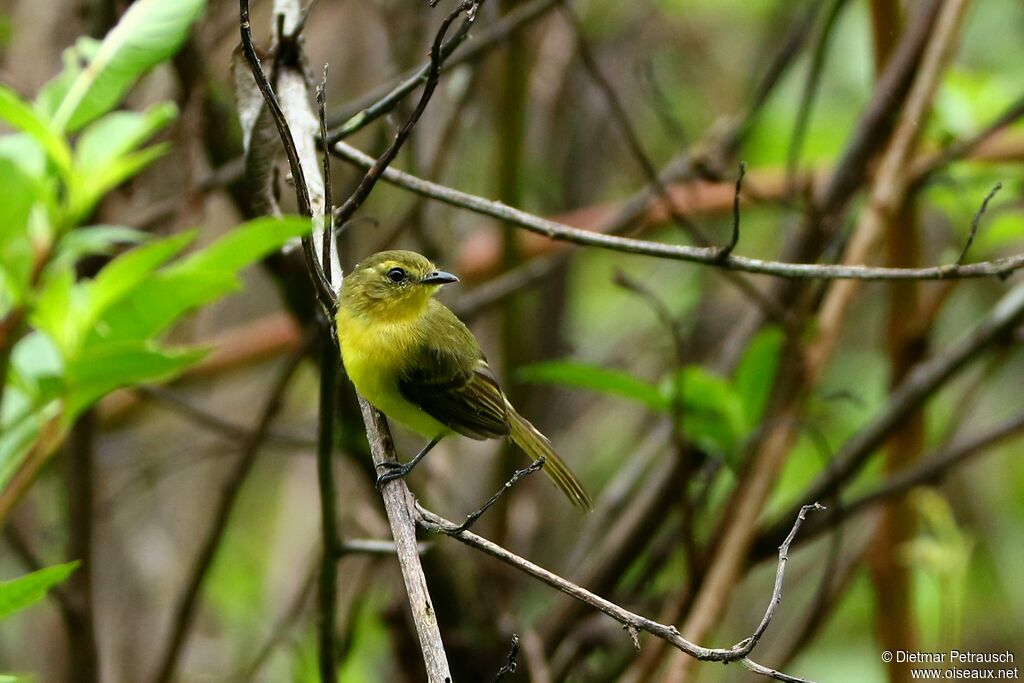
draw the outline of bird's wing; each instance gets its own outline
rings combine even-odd
[[[398,377],[398,389],[404,398],[456,432],[475,439],[497,438],[509,434],[509,428],[506,404],[503,394],[483,357],[479,353],[474,337],[452,316],[459,326],[458,334],[470,335],[471,345],[453,345],[448,349],[427,340],[419,345]],[[473,355],[456,352],[454,348],[475,350]]]

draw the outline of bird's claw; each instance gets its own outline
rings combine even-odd
[[[375,485],[378,491],[387,483],[394,480],[404,478],[412,468],[399,463],[387,462],[378,464],[378,467],[383,467],[390,470],[381,474],[377,477]]]

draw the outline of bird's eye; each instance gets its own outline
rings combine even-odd
[[[387,278],[391,281],[395,283],[399,283],[406,279],[407,275],[405,271],[402,268],[396,267],[389,270],[386,274]]]

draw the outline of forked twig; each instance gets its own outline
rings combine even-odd
[[[612,617],[633,635],[641,631],[649,633],[665,641],[679,650],[701,661],[734,662],[738,661],[753,672],[778,680],[800,682],[805,680],[778,672],[752,661],[748,657],[768,627],[781,601],[781,593],[789,549],[808,512],[825,508],[815,502],[801,508],[789,534],[779,548],[779,561],[774,588],[763,618],[752,635],[730,648],[707,648],[685,640],[674,626],[660,623],[630,611],[577,585],[482,537],[467,531],[460,531],[460,526],[416,504],[417,523],[426,530],[447,535],[483,552]]]

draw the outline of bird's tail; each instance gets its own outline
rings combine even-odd
[[[535,460],[543,456],[545,460],[543,469],[553,481],[565,494],[576,507],[584,511],[590,511],[592,507],[592,500],[572,471],[554,450],[551,442],[528,421],[517,413],[506,401],[511,438],[529,457]]]

